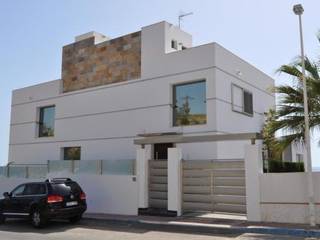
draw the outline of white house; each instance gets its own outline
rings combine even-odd
[[[135,159],[136,150],[133,141],[139,134],[162,133],[177,133],[185,135],[198,135],[228,133],[260,132],[264,122],[264,113],[275,104],[274,94],[269,91],[274,85],[274,80],[253,66],[216,43],[212,43],[192,47],[192,36],[170,23],[162,22],[143,27],[140,31],[117,38],[111,39],[93,31],[75,38],[75,42],[63,48],[62,71],[62,78],[13,91],[10,133],[9,162],[20,163],[42,163],[48,160],[79,159],[85,160],[106,159]],[[184,159],[218,159],[243,157],[243,146],[242,142],[225,143],[210,143],[181,144]],[[168,144],[155,147],[154,158],[165,158]]]
[[[137,204],[132,203],[134,213],[139,208],[164,208],[181,214],[181,202],[184,210],[193,209],[211,210],[214,202],[214,210],[246,213],[246,198],[244,168],[245,142],[240,138],[236,141],[195,141],[187,142],[175,141],[180,137],[186,139],[193,136],[205,137],[210,136],[246,133],[260,133],[264,123],[264,113],[275,106],[275,97],[271,90],[274,85],[274,80],[253,66],[216,43],[211,43],[199,46],[192,46],[192,36],[166,21],[143,27],[140,31],[112,39],[95,32],[90,32],[76,37],[75,42],[63,47],[61,79],[13,91],[10,133],[9,164],[26,164],[45,163],[49,160],[78,160],[82,162],[92,160],[119,160],[137,159],[137,187],[134,191],[139,192]],[[191,166],[204,167],[200,164],[215,160],[219,160],[214,168],[221,168],[214,181],[214,193],[203,187],[203,181],[212,187],[212,182],[206,170],[201,175],[204,179],[194,179],[192,173],[187,169]],[[145,151],[133,142],[148,136],[168,136],[168,142],[149,142]],[[182,166],[186,169],[183,179],[190,177],[182,184],[200,184],[197,189],[186,186],[182,194],[179,160],[190,161]],[[123,185],[127,188],[133,183],[126,178]],[[150,167],[150,178],[146,167]],[[156,159],[146,164],[149,159]],[[220,161],[233,160],[226,163]],[[231,167],[229,172],[224,169]]]

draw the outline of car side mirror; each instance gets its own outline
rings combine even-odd
[[[10,198],[10,193],[6,192],[4,192],[3,195],[6,199]]]

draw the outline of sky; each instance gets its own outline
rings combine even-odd
[[[124,0],[17,0],[0,0],[0,109],[1,113],[0,124],[0,166],[7,162],[9,135],[11,96],[12,90],[60,78],[61,74],[61,60],[62,46],[73,42],[75,36],[94,30],[112,38],[139,30],[144,26],[164,20],[174,24],[178,24],[178,15],[182,12],[194,12],[191,16],[185,17],[182,23],[182,29],[193,35],[194,45],[199,45],[211,42],[217,42],[234,53],[257,67],[275,79],[277,84],[291,83],[293,79],[275,74],[276,69],[282,64],[290,63],[300,52],[299,45],[298,18],[292,13],[292,6],[297,3],[303,4],[305,11],[303,17],[305,51],[308,56],[315,59],[320,56],[320,45],[315,37],[320,28],[319,13],[320,1],[316,0],[295,1],[287,0],[181,0],[138,0],[134,1]],[[320,166],[320,149],[316,143],[320,138],[320,134],[316,133],[312,135],[313,141],[312,150],[314,166]]]

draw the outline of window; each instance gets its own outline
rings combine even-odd
[[[252,93],[245,89],[236,85],[232,84],[232,107],[233,111],[239,112],[248,115],[252,116],[253,114],[253,97]]]
[[[11,195],[14,197],[18,196],[22,196],[25,189],[25,185],[21,185],[19,186],[15,189],[12,191]]]
[[[176,49],[177,51],[178,47],[178,44],[176,40],[172,40],[171,43],[171,48]]]
[[[48,107],[41,107],[39,111],[39,137],[50,137],[54,136],[54,126],[55,110],[55,106],[50,106]]]
[[[187,125],[206,124],[206,84],[204,80],[190,83],[174,85],[173,88],[173,125],[176,126]]]
[[[63,149],[63,159],[66,160],[80,160],[81,158],[81,147],[66,147],[64,148]]]
[[[65,182],[67,183],[62,183],[52,184],[52,191],[54,194],[63,195],[61,196],[69,195],[70,193],[70,192],[74,194],[80,194],[82,191],[79,185],[75,182]]]
[[[303,154],[296,154],[296,161],[299,162],[303,162],[304,161],[303,158]]]
[[[27,184],[24,191],[24,195],[37,195],[46,194],[46,186],[43,184]]]

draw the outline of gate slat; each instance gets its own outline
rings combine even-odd
[[[183,198],[185,202],[193,202],[210,203],[208,204],[212,203],[212,198],[211,194],[183,194]]]

